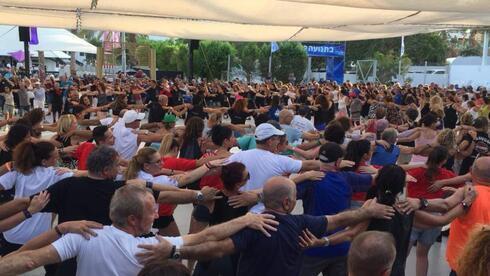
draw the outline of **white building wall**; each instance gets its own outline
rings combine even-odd
[[[480,66],[482,65],[451,65],[449,73],[449,82],[452,84],[457,84],[461,86],[465,86],[470,85],[474,87],[481,86],[490,87],[490,65]]]

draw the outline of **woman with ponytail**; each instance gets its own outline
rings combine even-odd
[[[58,152],[53,144],[48,141],[42,141],[35,143],[29,141],[25,141],[15,147],[13,154],[13,169],[0,177],[0,190],[15,189],[15,197],[28,197],[36,194],[46,189],[55,183],[65,178],[73,176],[73,172],[66,172],[61,174],[54,167],[59,157]],[[7,254],[20,248],[23,244],[42,233],[48,231],[51,227],[51,222],[52,216],[48,213],[37,213],[32,216],[15,227],[3,233],[3,240],[1,241],[0,252],[2,256]],[[26,217],[31,215],[26,213]]]
[[[409,182],[407,186],[408,190],[408,196],[415,198],[435,199],[444,197],[444,192],[440,189],[443,186],[431,185],[436,181],[456,177],[455,173],[444,168],[444,165],[450,157],[448,149],[444,146],[437,146],[429,153],[425,168],[422,167],[410,170],[408,173],[414,177],[417,181],[415,182]],[[410,241],[410,246],[417,242],[417,247],[416,252],[417,258],[416,266],[418,271],[423,274],[424,271],[428,271],[428,254],[431,247],[441,232],[441,227],[437,227],[426,229],[421,229],[414,227],[411,234]]]

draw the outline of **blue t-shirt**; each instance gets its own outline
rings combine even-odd
[[[384,147],[380,145],[376,145],[376,147],[373,153],[370,164],[374,165],[383,166],[391,164],[396,164],[398,158],[400,154],[400,150],[398,146],[396,145],[392,145],[389,149],[385,149]]]
[[[287,137],[289,144],[291,144],[301,139],[302,137],[302,132],[299,130],[288,125],[281,124],[281,127],[283,131],[284,131]]]
[[[240,253],[239,264],[237,270],[237,276],[247,275],[269,275],[294,276],[299,275],[303,258],[303,254],[299,244],[299,237],[302,231],[307,228],[315,235],[319,237],[325,234],[327,227],[327,219],[323,216],[317,217],[306,215],[284,215],[273,213],[279,223],[276,232],[271,232],[271,237],[267,237],[259,231],[247,228],[242,230],[231,237],[235,248],[235,252]]]
[[[371,175],[367,174],[360,174],[352,172],[328,172],[321,181],[306,181],[297,185],[297,195],[298,199],[302,199],[303,203],[304,213],[309,215],[318,216],[332,215],[337,214],[350,208],[352,192],[366,192],[371,187],[372,179]],[[348,252],[350,244],[348,241],[340,244],[331,246],[314,248],[307,250],[305,254],[309,256],[332,258],[337,257],[346,256]],[[326,236],[343,229],[338,229],[325,235]]]

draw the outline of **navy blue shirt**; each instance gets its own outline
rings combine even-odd
[[[271,232],[271,237],[267,237],[259,231],[247,228],[242,230],[231,237],[235,247],[235,251],[241,253],[237,270],[237,276],[250,275],[250,276],[267,275],[295,276],[299,274],[301,267],[303,258],[303,254],[299,244],[299,237],[302,231],[307,228],[315,235],[319,237],[325,234],[327,227],[327,219],[323,216],[317,217],[306,215],[284,215],[273,213],[279,223],[276,232]]]
[[[304,213],[309,215],[318,216],[332,215],[337,214],[350,208],[352,195],[353,192],[366,192],[371,186],[372,180],[372,176],[368,174],[360,174],[352,172],[327,172],[322,180],[316,181],[306,181],[297,185],[297,195],[298,199],[302,199],[303,203]],[[306,255],[310,256],[331,258],[334,257],[346,256],[348,252],[350,244],[348,241],[340,244],[326,247],[313,248],[306,251]],[[336,230],[325,235],[327,236],[341,229]]]

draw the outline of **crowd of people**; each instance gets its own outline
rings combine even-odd
[[[490,140],[488,133],[490,98],[485,88],[427,85],[364,83],[307,82],[298,84],[278,82],[250,83],[239,81],[165,79],[152,81],[141,72],[132,77],[121,73],[109,78],[99,79],[93,76],[27,77],[10,72],[0,77],[0,103],[4,116],[0,123],[6,132],[0,138],[0,230],[0,275],[16,275],[43,266],[47,275],[317,275],[405,275],[407,258],[415,246],[417,276],[427,276],[431,262],[447,262],[454,276],[490,275],[489,255],[490,193]],[[429,261],[428,254],[446,224],[450,226],[445,259]],[[178,227],[173,215],[178,204],[193,204],[193,212],[186,215],[190,225],[188,234]],[[302,201],[302,213],[294,212],[297,199]]]

